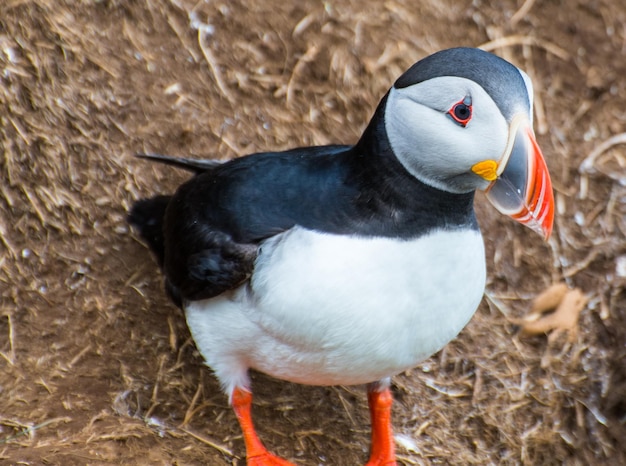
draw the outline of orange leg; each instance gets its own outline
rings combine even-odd
[[[368,401],[370,410],[371,422],[371,449],[370,458],[366,466],[396,466],[393,435],[391,421],[391,408],[393,399],[389,388],[385,386],[382,390],[378,384],[371,384],[368,388]]]
[[[232,406],[240,424],[242,431],[246,448],[246,456],[247,466],[294,466],[293,464],[273,455],[268,452],[260,440],[254,428],[251,415],[252,399],[252,395],[250,392],[240,388],[235,388],[232,395]]]

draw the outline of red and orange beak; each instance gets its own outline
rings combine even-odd
[[[546,164],[529,122],[524,118],[515,118],[511,126],[511,137],[504,155],[501,160],[497,162],[496,177],[486,190],[487,197],[490,201],[500,212],[509,216],[541,235],[547,240],[552,232],[554,213],[554,201],[551,181]]]

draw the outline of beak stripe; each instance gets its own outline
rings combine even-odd
[[[498,177],[487,190],[487,196],[497,209],[540,234],[546,239],[550,236],[553,227],[554,207],[554,202],[551,182],[545,161],[531,129],[527,122],[518,119],[513,121],[507,151],[498,165]],[[474,173],[481,174],[486,166],[485,160],[472,167]]]

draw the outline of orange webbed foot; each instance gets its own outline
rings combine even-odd
[[[366,465],[367,466],[397,466],[397,463],[394,456],[393,458],[370,458],[370,459]]]
[[[268,452],[258,437],[254,428],[251,415],[252,395],[248,390],[241,388],[235,388],[231,396],[231,402],[241,427],[246,447],[246,460],[247,466],[294,466],[293,464],[274,455]]]
[[[294,466],[294,464],[267,452],[267,453],[260,455],[252,457],[247,458],[247,466]]]

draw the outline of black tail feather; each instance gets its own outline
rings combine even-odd
[[[171,196],[162,195],[140,200],[134,203],[126,220],[137,229],[141,237],[147,242],[149,247],[156,257],[160,268],[163,269],[165,257],[165,239],[163,229],[164,218],[167,207],[171,199]],[[182,308],[182,298],[179,291],[165,278],[164,282],[166,292],[175,305]]]
[[[127,218],[128,222],[137,229],[140,235],[148,244],[153,253],[155,254],[159,265],[162,269],[164,263],[165,247],[165,242],[163,230],[163,225],[166,208],[169,203],[171,196],[162,195],[140,200],[134,203]]]
[[[163,269],[165,260],[165,248],[164,223],[166,210],[172,196],[161,195],[135,202],[131,208],[127,218],[128,223],[137,229],[140,235],[147,243],[150,249],[155,255],[160,268]],[[189,171],[197,175],[217,167],[223,162],[211,160],[193,159],[157,154],[137,153],[137,157],[162,163]],[[167,294],[177,306],[182,308],[182,298],[179,291],[166,277],[164,281]]]

